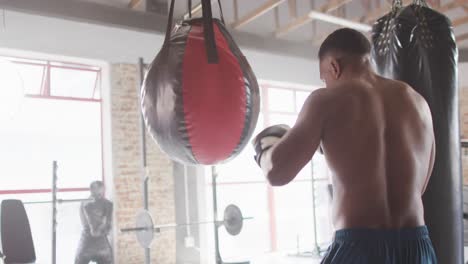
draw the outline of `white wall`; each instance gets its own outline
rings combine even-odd
[[[132,31],[123,29],[39,16],[9,11],[5,11],[5,24],[1,23],[2,12],[0,15],[0,48],[31,51],[59,55],[100,60],[112,63],[120,63],[124,62],[133,63],[137,62],[138,57],[143,57],[147,63],[152,60],[159,50],[163,41],[163,36],[158,34]],[[255,50],[243,50],[259,79],[279,81],[299,84],[316,85],[320,83],[317,62],[297,57],[289,57],[262,52]]]

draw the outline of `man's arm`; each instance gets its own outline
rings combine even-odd
[[[88,207],[85,205],[83,208],[83,212],[87,223],[88,223],[90,230],[91,235],[96,237],[102,235],[102,231],[103,225],[102,219],[94,219],[93,216],[90,215],[88,211]]]
[[[306,101],[293,128],[288,131],[281,140],[263,154],[260,163],[262,168],[271,185],[276,186],[284,185],[292,181],[304,166],[309,162],[320,145],[327,110],[324,101],[325,90],[321,89],[312,93]]]
[[[95,233],[98,235],[108,235],[111,230],[112,226],[112,216],[113,206],[111,202],[109,200],[109,204],[106,204],[105,210],[105,214],[102,219],[100,219],[101,222],[100,223],[95,229]]]
[[[110,204],[107,211],[106,215],[104,231],[103,234],[104,234],[108,235],[110,232],[112,228],[113,214],[113,204],[110,202],[109,202]]]
[[[424,185],[422,193],[423,194],[425,193],[426,189],[432,174],[435,162],[435,158],[436,150],[435,140],[434,139],[431,149],[431,151],[429,164],[428,173],[425,184]]]
[[[423,188],[422,193],[423,194],[425,193],[426,189],[432,174],[434,168],[436,153],[436,145],[434,131],[432,115],[430,108],[427,102],[423,97],[418,94],[419,98],[420,98],[423,111],[423,122],[425,122],[428,132],[430,135],[432,139],[432,143],[430,156],[429,160],[427,176],[426,181]]]
[[[81,205],[81,216],[84,220],[86,224],[89,228],[91,235],[95,236],[95,233],[92,222],[86,209],[86,202],[83,202]]]

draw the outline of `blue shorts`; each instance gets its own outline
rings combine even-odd
[[[435,252],[426,226],[421,227],[398,229],[399,230],[385,229],[347,229],[336,231],[334,241],[321,263],[324,264],[339,264],[343,263],[350,264],[437,264]]]

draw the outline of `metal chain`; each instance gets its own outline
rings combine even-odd
[[[414,0],[413,3],[413,4],[426,7],[429,7],[426,0]]]
[[[392,11],[395,12],[402,8],[403,7],[403,3],[402,0],[393,0],[392,7]]]

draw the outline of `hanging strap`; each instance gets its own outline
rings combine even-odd
[[[187,0],[187,10],[189,18],[190,20],[192,17],[192,0]],[[221,2],[222,1],[218,0],[219,11],[220,13],[220,18],[223,24],[225,24],[224,16]]]
[[[192,1],[190,0],[188,0],[187,5],[188,3],[188,9],[189,19],[193,18],[192,17]]]
[[[211,6],[211,0],[202,0],[203,20],[204,35],[206,52],[207,54],[208,63],[213,64],[218,63],[218,54],[217,54],[215,38],[214,33],[213,20]],[[164,46],[170,40],[173,24],[173,18],[174,12],[175,0],[171,0],[169,11],[168,20],[165,38],[164,42]],[[218,4],[220,5],[221,15],[224,24],[224,19],[222,15],[222,11],[221,7],[220,0],[218,0]],[[188,4],[191,11],[191,0]]]
[[[217,54],[215,38],[214,34],[214,30],[212,14],[211,5],[211,0],[202,0],[203,18],[203,23],[205,43],[205,46],[209,64],[213,64],[218,63],[218,54]]]
[[[174,10],[175,0],[171,0],[170,8],[169,9],[168,20],[165,37],[164,44],[167,44],[170,38],[173,24],[173,16]]]
[[[223,16],[223,11],[221,3],[221,0],[218,0],[219,9],[220,13],[220,17],[223,24],[225,25],[224,14]]]

